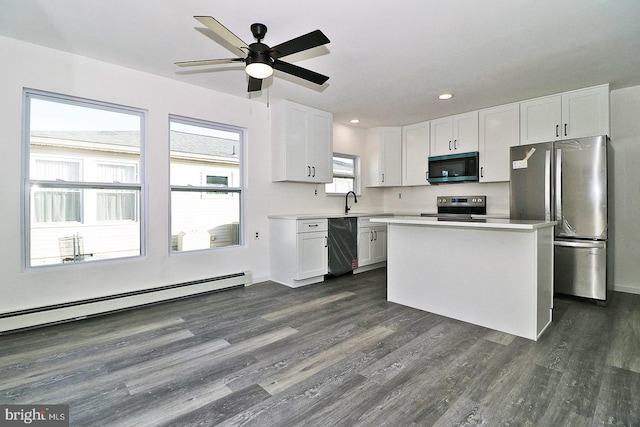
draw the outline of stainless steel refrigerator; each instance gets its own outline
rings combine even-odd
[[[511,147],[510,200],[510,215],[512,219],[558,220],[555,228],[554,251],[554,292],[607,301],[607,277],[611,275],[608,266],[608,188],[608,153],[610,145],[607,136],[599,136]]]

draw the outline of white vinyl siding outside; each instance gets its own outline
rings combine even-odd
[[[171,251],[178,252],[240,245],[242,241],[242,226],[241,228],[243,191],[242,180],[242,153],[243,131],[237,128],[193,119],[171,116],[170,123],[171,242]]]

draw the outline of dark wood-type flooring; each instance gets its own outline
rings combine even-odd
[[[0,403],[43,404],[69,403],[71,426],[204,426],[209,425],[298,426],[640,426],[640,295],[616,293],[608,308],[572,299],[555,299],[554,323],[538,343],[387,302],[384,269],[353,276],[345,276],[295,290],[270,282],[89,319],[0,336]]]

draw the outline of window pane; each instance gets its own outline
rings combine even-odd
[[[172,251],[186,251],[236,245],[241,244],[241,202],[242,198],[241,165],[241,154],[242,131],[211,123],[188,119],[172,117],[170,121],[170,182],[172,186],[171,209],[171,233]],[[224,188],[231,191],[218,191],[211,189]],[[190,191],[179,187],[190,186]]]
[[[43,159],[34,158],[34,164],[31,170],[31,178],[37,180],[51,180],[53,181],[58,179],[66,181],[80,181],[80,161],[67,161]]]
[[[97,219],[100,221],[108,221],[129,220],[133,221],[137,219],[137,193],[132,191],[117,190],[112,192],[102,191],[96,195],[97,208]]]
[[[221,187],[228,187],[228,177],[224,176],[207,176],[206,179],[206,184],[210,186]]]
[[[355,172],[354,159],[350,158],[334,156],[333,159],[333,175],[345,175],[354,176]]]
[[[33,194],[33,204],[34,222],[39,223],[64,222],[81,222],[82,218],[81,213],[81,192],[78,190],[72,190],[44,189],[42,190],[35,190]]]
[[[41,154],[49,156],[48,160],[35,160],[36,167],[32,167],[30,179],[107,182],[99,177],[101,173],[94,162],[87,164],[81,174],[77,171],[70,171],[61,166],[64,162],[55,162],[50,157],[71,154],[78,158],[98,159],[107,157],[112,161],[127,161],[137,164],[139,160],[142,135],[141,118],[139,114],[102,109],[96,104],[79,105],[38,98],[30,98],[30,151],[32,158]],[[140,182],[135,174],[130,181],[118,181],[121,182]]]
[[[357,156],[338,154],[334,153],[333,158],[333,182],[325,185],[325,193],[330,194],[344,194],[350,191],[356,191],[356,168]]]
[[[170,130],[171,168],[171,185],[178,185],[207,186],[207,176],[216,177],[227,177],[227,186],[238,187],[239,183],[240,159],[239,154],[240,134],[227,131],[222,131],[202,126],[190,126],[186,128],[180,124],[172,121]]]
[[[93,215],[98,216],[102,220],[112,220],[116,219],[125,220],[114,225],[108,225],[95,221],[88,221],[73,223],[56,222],[46,223],[39,222],[38,213],[34,213],[31,225],[30,236],[30,260],[32,266],[38,266],[72,262],[91,261],[134,256],[140,255],[140,223],[136,217],[136,203],[140,196],[139,191],[133,191],[129,190],[115,193],[106,193],[102,190],[96,189],[84,189],[81,194],[86,206],[102,206],[104,212],[98,213],[85,207],[86,216]],[[82,250],[71,256],[64,245],[72,245],[68,241],[74,237],[79,238]],[[40,193],[57,193],[57,191],[35,192],[34,199]],[[80,197],[80,191],[73,191],[65,194],[73,193],[75,197]],[[58,211],[42,213],[52,215]],[[66,221],[71,221],[68,215]]]
[[[140,176],[144,113],[138,110],[109,104],[38,92],[27,91],[25,101],[28,108],[26,121],[30,124],[25,144],[28,148],[28,195],[25,199],[28,227],[25,231],[28,267],[136,256],[142,255],[140,216],[142,187]]]
[[[226,246],[238,245],[240,241],[239,229],[240,219],[240,193],[229,193],[222,197],[208,197],[204,195],[212,193],[173,190],[171,194],[171,217],[172,251],[184,251]]]
[[[97,164],[95,182],[101,182],[135,183],[137,182],[136,165],[134,164],[127,165],[117,164]]]

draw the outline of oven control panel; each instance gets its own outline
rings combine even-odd
[[[454,207],[463,208],[467,207],[484,208],[486,207],[486,196],[482,195],[478,195],[474,196],[437,196],[437,207]]]

